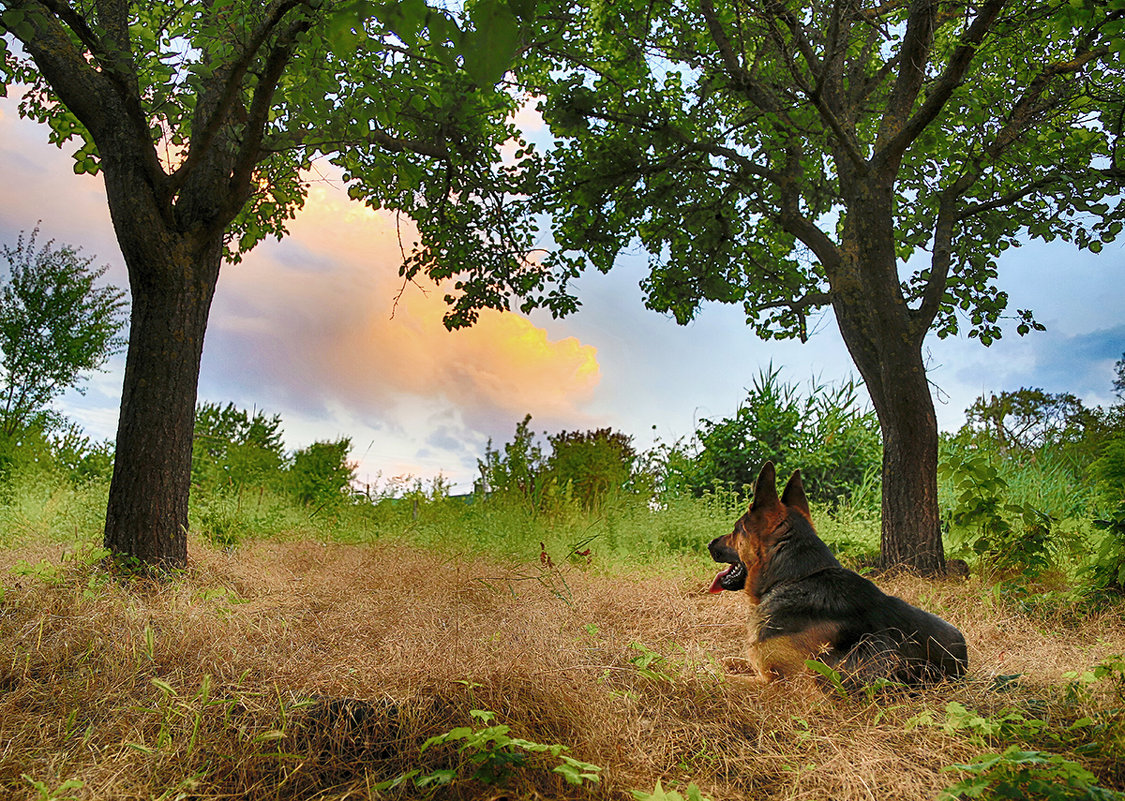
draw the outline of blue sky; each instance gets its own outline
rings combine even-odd
[[[487,441],[509,440],[517,421],[530,412],[537,432],[611,427],[633,435],[639,447],[691,434],[699,418],[730,415],[759,371],[772,363],[789,382],[837,381],[856,374],[830,315],[820,318],[809,343],[761,342],[745,327],[739,307],[707,306],[688,327],[644,309],[638,284],[645,272],[640,254],[606,275],[588,273],[576,282],[582,310],[567,319],[553,321],[548,315],[486,314],[473,330],[449,333],[441,325],[441,289],[409,286],[395,308],[399,285],[394,220],[352,204],[339,183],[319,182],[286,241],[264,243],[240,264],[223,268],[201,367],[200,398],[281,414],[289,447],[350,435],[361,480],[384,482],[397,476],[431,477],[440,472],[467,490]],[[1031,308],[1048,330],[1019,338],[1011,324],[1000,341],[985,349],[977,340],[929,338],[926,354],[941,427],[950,431],[962,425],[964,409],[981,393],[1035,385],[1051,392],[1072,392],[1091,404],[1110,404],[1114,363],[1125,350],[1125,242],[1117,242],[1095,255],[1060,244],[1033,243],[1007,252],[1000,264],[999,285],[1010,294],[1010,309]],[[6,244],[41,220],[41,236],[80,246],[100,264],[110,264],[109,281],[127,286],[99,178],[73,175],[70,153],[46,144],[46,130],[19,118],[13,98],[0,102],[0,237]],[[124,359],[119,356],[86,383],[86,394],[69,393],[58,406],[97,439],[114,437]]]

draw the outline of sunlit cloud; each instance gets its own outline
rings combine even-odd
[[[221,278],[204,363],[213,370],[221,365],[222,382],[266,388],[312,416],[338,406],[360,415],[393,418],[393,410],[435,398],[458,409],[464,427],[491,435],[500,424],[504,430],[525,413],[575,427],[587,421],[581,406],[590,399],[601,377],[595,348],[572,337],[553,339],[523,315],[486,311],[471,329],[448,332],[441,322],[446,309],[443,288],[402,283],[397,271],[401,259],[400,240],[413,241],[412,232],[390,214],[374,211],[348,200],[337,187],[314,185],[307,206],[291,226],[291,237],[280,243],[264,244],[241,264],[226,267]]]

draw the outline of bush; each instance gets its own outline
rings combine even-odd
[[[945,522],[952,538],[961,550],[974,553],[985,567],[1002,574],[1022,574],[1031,578],[1039,576],[1053,566],[1061,541],[1054,531],[1055,518],[1028,503],[1013,503],[1008,501],[1008,484],[984,454],[961,450],[955,450],[947,454],[939,466],[939,477],[949,485],[954,497],[952,505],[945,510]]]
[[[211,403],[202,403],[196,409],[192,465],[192,482],[195,487],[209,491],[231,489],[237,492],[247,487],[278,486],[285,459],[280,431],[281,421],[280,416],[267,417],[264,412],[256,410],[252,413],[237,408],[231,403],[224,407]]]
[[[877,486],[881,469],[882,449],[879,425],[873,410],[859,405],[859,383],[849,380],[835,387],[812,382],[803,397],[797,386],[780,381],[780,370],[771,368],[760,372],[747,396],[732,417],[715,420],[702,419],[691,445],[675,444],[661,457],[663,486],[668,492],[685,491],[697,496],[716,488],[738,491],[751,486],[764,461],[772,460],[782,475],[800,468],[807,492],[814,502],[839,503],[863,488],[865,497],[878,498]]]
[[[619,494],[632,480],[636,454],[631,445],[632,438],[608,428],[579,433],[564,431],[549,437],[552,452],[546,463],[546,473],[558,486],[568,488],[571,498],[588,510],[600,508],[608,497]]]
[[[355,477],[355,464],[346,460],[351,448],[351,439],[346,437],[334,442],[319,441],[295,452],[292,465],[289,470],[290,485],[295,497],[300,503],[326,505],[345,500],[349,496],[352,483]]]

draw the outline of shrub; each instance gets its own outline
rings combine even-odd
[[[546,463],[547,474],[559,486],[569,488],[571,497],[583,507],[589,509],[600,508],[608,497],[621,491],[630,483],[637,454],[631,446],[632,437],[608,428],[594,431],[580,432],[564,431],[549,437],[552,452]]]
[[[204,403],[197,406],[193,441],[192,482],[195,487],[209,490],[230,489],[237,491],[249,486],[276,486],[285,462],[280,430],[281,418],[276,415],[269,417],[262,411],[256,410],[252,413],[236,408],[232,402],[224,407],[213,403]]]
[[[851,380],[832,386],[812,382],[803,396],[797,386],[780,381],[780,370],[771,367],[759,373],[745,399],[732,416],[718,420],[702,419],[690,446],[678,443],[667,448],[662,460],[664,488],[672,491],[683,489],[697,496],[717,487],[738,491],[751,485],[764,461],[773,460],[782,474],[800,468],[810,499],[824,503],[837,503],[852,496],[861,486],[869,491],[881,472],[881,436],[875,413],[859,403],[859,383]]]
[[[1106,519],[1094,520],[1094,526],[1102,532],[1102,540],[1092,560],[1083,572],[1083,577],[1090,587],[1097,592],[1125,593],[1125,503],[1123,503]]]
[[[954,497],[953,505],[944,514],[951,535],[960,548],[976,554],[985,566],[1000,573],[1021,573],[1030,577],[1037,577],[1052,566],[1052,554],[1057,542],[1052,530],[1054,520],[1050,515],[1026,503],[1018,504],[1007,502],[1008,485],[985,455],[962,450],[954,450],[939,464],[939,477],[950,484]]]
[[[288,471],[292,490],[297,500],[305,504],[328,504],[344,500],[348,495],[355,473],[355,464],[346,460],[351,448],[351,439],[346,437],[334,442],[319,441],[295,452],[292,464]]]

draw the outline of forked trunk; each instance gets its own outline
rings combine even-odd
[[[152,247],[142,254],[130,253],[122,242],[130,272],[132,296],[131,324],[112,481],[108,501],[104,544],[113,552],[165,569],[186,566],[188,506],[195,406],[204,335],[222,256],[221,236],[202,244],[185,237],[164,237],[164,241],[174,243],[161,255]],[[146,259],[143,265],[134,264],[134,259]]]

